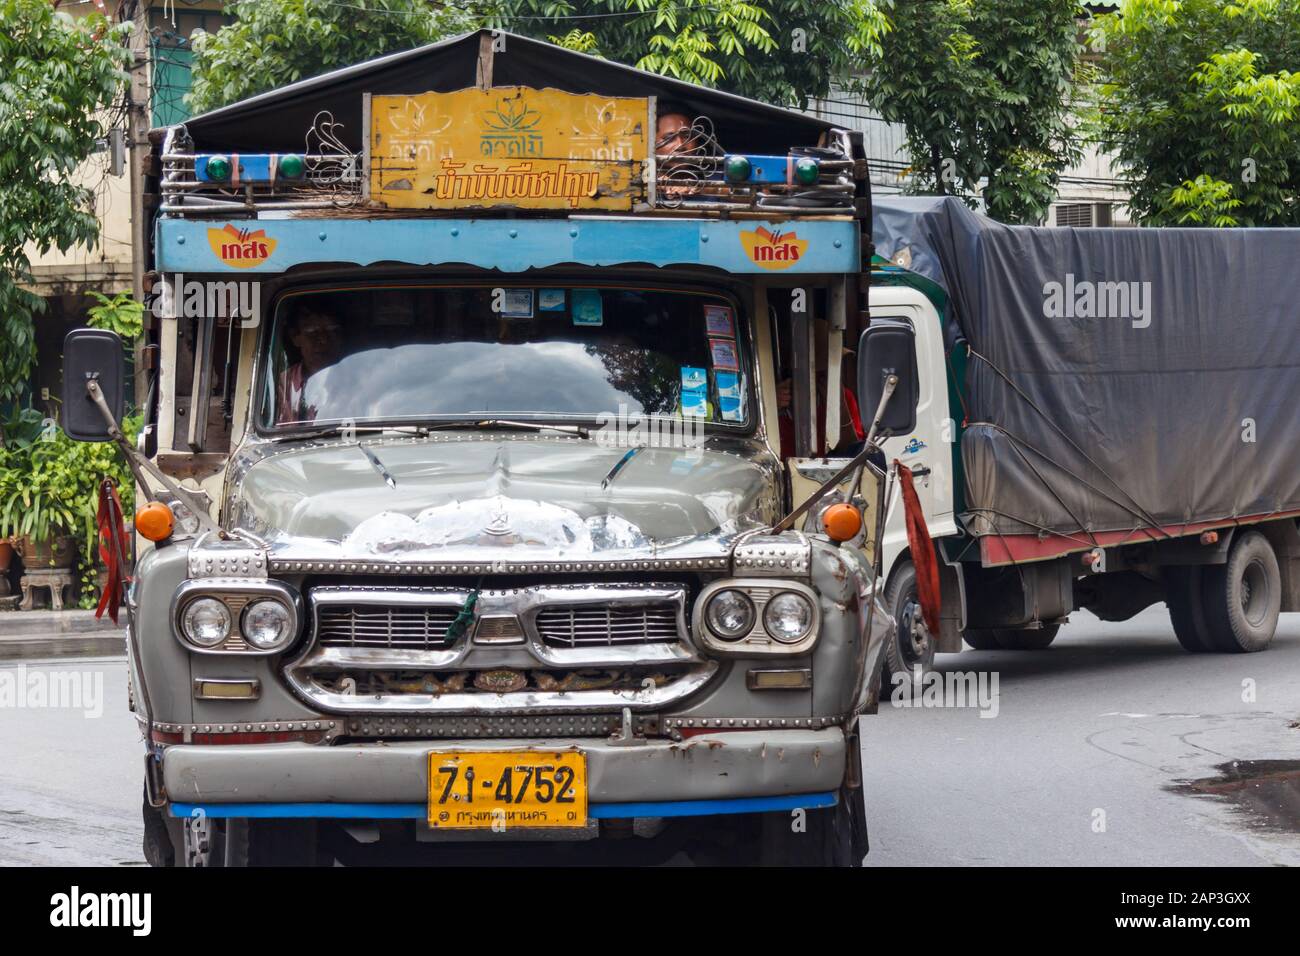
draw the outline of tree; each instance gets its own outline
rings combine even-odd
[[[1080,46],[1077,0],[886,0],[891,26],[867,81],[868,94],[885,119],[905,125],[913,160],[913,190],[975,197],[985,179],[982,195],[988,215],[1006,222],[1043,222],[1055,194],[1060,172],[1081,158],[1071,113],[1071,101]]]
[[[479,21],[467,4],[433,7],[424,0],[239,0],[224,8],[237,19],[211,35],[200,35],[194,40],[193,85],[185,101],[196,114],[296,81],[387,54],[409,49],[478,27]]]
[[[130,54],[124,45],[131,25],[112,26],[97,13],[78,20],[54,11],[48,0],[0,0],[0,144],[0,280],[0,401],[16,398],[24,387],[35,357],[34,314],[44,308],[44,300],[20,286],[32,280],[27,249],[33,244],[41,255],[56,247],[62,252],[79,245],[93,248],[101,233],[91,191],[76,180],[77,171],[105,134],[106,112],[125,88]]]
[[[1300,225],[1300,73],[1292,71],[1300,66],[1300,0],[1125,0],[1115,14],[1099,18],[1093,45],[1101,50],[1100,77],[1094,109],[1101,143],[1117,153],[1119,166],[1131,192],[1130,209],[1141,222],[1153,225]]]
[[[715,87],[766,102],[803,108],[810,97],[825,96],[836,81],[850,80],[867,58],[880,54],[880,39],[889,26],[874,0],[587,0],[575,4],[566,0],[501,0],[490,24],[701,85]]]

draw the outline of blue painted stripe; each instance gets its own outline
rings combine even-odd
[[[722,800],[704,800],[664,802],[594,804],[589,805],[589,816],[594,819],[611,819],[645,817],[674,817],[763,812],[798,809],[812,809],[836,805],[837,797],[834,792],[779,796],[742,798]]]
[[[761,221],[605,218],[583,219],[409,219],[313,220],[269,219],[231,221],[236,230],[259,234],[241,246],[240,237],[226,232],[225,220],[198,221],[163,218],[157,224],[157,262],[161,272],[226,273],[251,276],[280,272],[305,263],[334,262],[366,265],[387,261],[419,265],[464,264],[516,273],[529,269],[572,263],[591,267],[643,262],[662,267],[683,264],[713,266],[735,274],[796,273],[851,273],[860,269],[858,227],[856,221]],[[767,238],[760,237],[762,264],[746,251],[762,228]]]
[[[189,817],[199,812],[210,818],[305,818],[328,819],[426,819],[427,806],[420,803],[255,803],[199,804],[174,802],[169,806],[172,817]],[[835,805],[837,798],[833,791],[807,794],[728,799],[629,803],[589,804],[590,819],[620,819],[642,817],[681,817],[821,808]]]

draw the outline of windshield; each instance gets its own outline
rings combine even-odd
[[[620,414],[672,417],[725,425],[747,424],[749,383],[739,316],[730,300],[717,295],[655,289],[517,286],[371,288],[294,293],[279,299],[270,331],[260,419],[263,428],[477,419],[585,420]]]

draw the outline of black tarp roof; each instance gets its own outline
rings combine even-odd
[[[328,110],[342,126],[341,137],[350,150],[362,150],[362,94],[416,94],[430,91],[449,92],[476,85],[482,39],[493,34],[482,29],[412,50],[393,54],[308,79],[193,117],[185,123],[198,150],[298,152],[304,148],[304,136],[319,111]],[[516,34],[497,33],[505,38],[505,48],[492,54],[492,85],[517,85],[619,96],[655,96],[683,107],[688,114],[710,116],[723,149],[782,154],[791,146],[815,145],[821,133],[833,125],[813,117],[716,90],[711,90]],[[153,131],[157,143],[162,131]]]

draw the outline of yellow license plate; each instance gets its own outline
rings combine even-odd
[[[579,827],[587,825],[587,782],[585,754],[573,751],[434,751],[429,754],[428,823],[438,829],[489,829]]]

